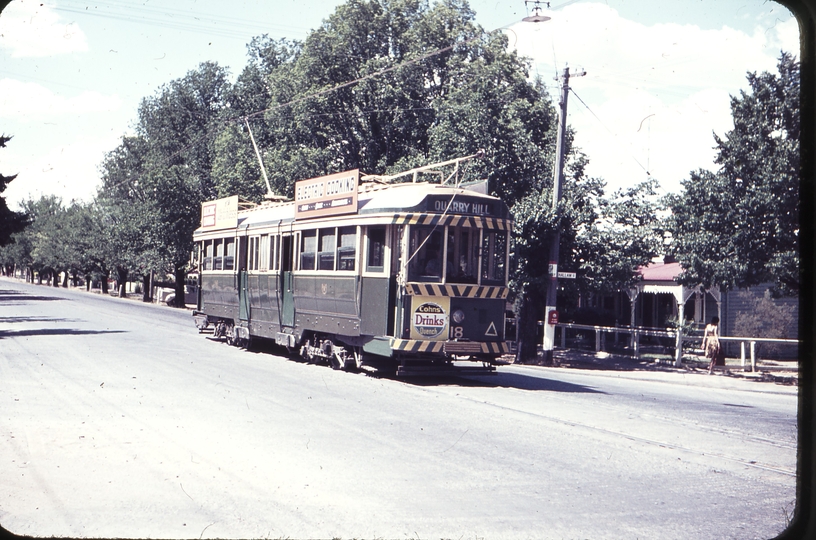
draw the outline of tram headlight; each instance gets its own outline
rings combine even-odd
[[[452,314],[452,318],[455,324],[461,324],[464,320],[465,319],[465,315],[463,311],[460,309],[456,309]]]

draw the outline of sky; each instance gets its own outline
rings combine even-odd
[[[662,193],[679,193],[691,170],[716,170],[713,132],[722,136],[732,128],[730,98],[748,89],[746,72],[775,71],[781,49],[799,56],[799,25],[787,9],[769,0],[555,0],[541,11],[552,19],[538,23],[521,21],[533,11],[533,3],[520,0],[470,0],[477,21],[485,30],[505,32],[510,46],[531,60],[530,75],[546,82],[555,104],[561,90],[555,76],[569,67],[568,123],[576,132],[575,144],[589,157],[588,175],[604,179],[610,192],[655,177]],[[246,44],[255,36],[266,34],[274,38],[303,39],[334,11],[340,0],[138,0],[100,0],[92,3],[75,0],[12,0],[0,14],[0,133],[14,137],[0,153],[0,173],[17,176],[3,194],[11,207],[19,209],[22,201],[54,193],[65,201],[92,201],[100,182],[99,165],[125,134],[132,134],[140,101],[207,60],[229,68],[234,80],[246,64]]]

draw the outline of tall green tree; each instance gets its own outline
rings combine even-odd
[[[60,231],[65,211],[61,199],[53,195],[46,195],[37,200],[30,199],[23,202],[24,213],[31,219],[31,224],[24,233],[28,238],[31,248],[30,254],[32,271],[37,271],[40,284],[44,278],[49,280],[54,287],[59,286],[59,273],[67,268],[66,246],[60,238]]]
[[[506,35],[486,32],[474,22],[474,13],[464,0],[445,0],[432,4],[423,0],[351,0],[343,4],[301,43],[258,39],[250,46],[250,62],[232,91],[230,112],[247,117],[260,148],[274,190],[291,196],[294,180],[355,168],[371,174],[386,174],[485,150],[483,159],[466,163],[462,179],[487,179],[489,191],[508,202],[517,220],[514,255],[519,269],[513,276],[513,288],[519,296],[526,344],[520,356],[526,360],[535,356],[535,321],[543,315],[546,263],[547,246],[554,231],[560,229],[565,260],[588,266],[579,283],[586,288],[598,287],[592,280],[612,285],[611,276],[630,282],[639,263],[654,255],[645,241],[633,238],[646,230],[623,223],[624,212],[613,212],[635,193],[621,195],[621,201],[600,207],[604,182],[584,177],[586,157],[572,149],[572,133],[567,140],[568,165],[565,204],[557,221],[550,200],[557,115],[544,85],[529,78],[528,61],[509,51]],[[264,189],[246,128],[236,121],[220,134],[216,144],[219,196],[239,193],[257,201]],[[606,249],[603,264],[586,244],[592,236],[620,240]],[[263,117],[246,109],[258,106],[257,96],[267,98]],[[616,273],[602,267],[618,253],[627,260],[615,262]],[[607,229],[594,225],[601,215],[613,225]]]
[[[348,0],[302,42],[257,37],[249,46],[250,61],[230,88],[225,71],[214,64],[203,64],[183,78],[169,83],[141,104],[135,137],[125,138],[103,165],[103,184],[99,199],[112,230],[123,240],[121,268],[131,272],[165,264],[177,273],[177,285],[184,284],[178,273],[186,261],[202,200],[237,194],[258,202],[267,190],[249,136],[249,128],[258,144],[274,192],[291,196],[295,180],[356,168],[370,174],[386,174],[483,150],[485,159],[468,162],[460,177],[464,180],[487,179],[489,190],[509,203],[519,222],[515,258],[523,270],[514,275],[513,283],[534,324],[543,311],[538,260],[554,230],[561,231],[563,251],[578,262],[594,253],[581,243],[595,223],[602,215],[623,227],[615,216],[609,217],[598,204],[603,195],[603,181],[584,177],[586,157],[571,148],[572,136],[568,136],[567,204],[556,221],[549,201],[557,116],[543,83],[529,81],[528,61],[508,51],[506,35],[486,32],[474,22],[474,13],[465,0],[442,0],[431,5],[427,0]],[[584,282],[601,275],[587,271]]]
[[[691,284],[716,285],[724,289],[741,288],[768,282],[773,283],[775,294],[796,295],[800,287],[799,258],[799,177],[800,173],[799,64],[791,54],[783,52],[778,61],[778,73],[748,73],[749,90],[732,97],[731,106],[734,128],[722,137],[715,134],[718,170],[714,172],[703,170],[694,171],[683,183],[683,192],[666,198],[672,213],[667,226],[672,234],[672,249],[684,268],[681,282]]]
[[[143,178],[148,169],[148,145],[144,138],[139,136],[125,136],[117,148],[107,154],[101,166],[102,182],[96,197],[97,222],[101,224],[104,249],[100,253],[100,268],[116,273],[120,297],[125,294],[124,284],[130,275],[141,268],[164,269],[164,263],[159,257],[151,257],[150,241],[154,235],[155,212],[152,205],[156,195]],[[107,292],[107,283],[103,281],[103,292]]]
[[[200,202],[215,198],[217,194],[213,177],[213,143],[229,87],[227,70],[214,63],[205,62],[184,76],[161,87],[155,95],[144,99],[140,105],[135,137],[125,137],[119,147],[110,153],[103,164],[103,182],[98,198],[105,208],[105,217],[117,235],[112,245],[123,247],[117,251],[115,266],[122,284],[132,272],[143,275],[152,270],[173,272],[176,283],[176,303],[183,306],[185,271],[192,245],[192,234],[200,221]]]

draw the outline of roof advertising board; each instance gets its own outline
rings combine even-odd
[[[238,195],[231,197],[208,201],[202,203],[201,220],[201,228],[207,230],[212,230],[228,228],[236,228],[238,219]]]
[[[295,187],[295,218],[299,219],[353,213],[357,213],[357,201],[359,177],[359,169],[296,182]]]

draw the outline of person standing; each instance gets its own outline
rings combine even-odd
[[[702,347],[706,358],[710,358],[709,369],[709,374],[713,374],[714,366],[720,364],[724,364],[724,352],[719,339],[719,317],[713,316],[710,324],[705,326]]]

